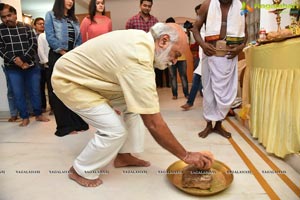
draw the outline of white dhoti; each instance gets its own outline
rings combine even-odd
[[[237,94],[238,74],[237,65],[238,57],[231,59],[227,59],[227,57],[204,56],[202,62],[202,72],[203,94],[203,114],[204,118],[208,121],[218,121],[223,120],[226,116]]]
[[[79,175],[88,179],[95,179],[99,177],[99,173],[97,173],[97,169],[104,167],[115,158],[118,153],[141,153],[144,149],[144,141],[145,127],[139,114],[126,112],[125,101],[112,101],[111,104],[123,112],[121,117],[117,115],[113,108],[107,104],[102,104],[96,107],[92,108],[77,110],[72,109],[85,120],[89,124],[98,129],[94,136],[73,163],[74,168]]]

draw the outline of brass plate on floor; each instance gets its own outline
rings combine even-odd
[[[233,175],[234,174],[230,173],[230,168],[223,163],[219,161],[215,160],[212,166],[211,170],[213,179],[211,188],[207,190],[203,190],[195,188],[183,188],[182,185],[182,172],[183,168],[188,165],[182,161],[177,161],[170,165],[167,170],[167,176],[170,182],[179,189],[189,194],[193,195],[202,196],[206,196],[213,195],[222,191],[228,188],[232,182],[233,180]]]

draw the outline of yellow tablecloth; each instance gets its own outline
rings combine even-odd
[[[279,157],[284,158],[287,154],[300,152],[300,38],[294,38],[282,42],[266,44],[261,46],[251,47],[245,50],[246,60],[247,64],[250,68],[251,111],[250,121],[251,125],[250,130],[253,136],[259,140],[265,147],[267,152],[273,153]]]

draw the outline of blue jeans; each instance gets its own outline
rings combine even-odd
[[[10,85],[9,77],[8,77],[6,68],[4,66],[3,69],[6,79],[7,89],[7,96],[9,108],[11,118],[12,117],[18,116],[18,112],[15,102],[13,93],[12,89]]]
[[[203,88],[201,80],[201,75],[194,73],[193,76],[192,85],[189,96],[187,103],[188,104],[192,106],[193,106],[194,101],[197,93],[197,91],[199,91],[201,96],[202,96],[202,88]]]
[[[187,72],[187,65],[186,60],[182,60],[184,61],[177,61],[177,63],[169,68],[170,70],[171,83],[172,91],[173,96],[178,96],[178,92],[177,77],[177,70],[178,70],[182,84],[183,94],[184,92],[185,97],[188,97],[189,95],[188,89]]]
[[[33,113],[37,116],[41,115],[42,112],[41,107],[40,84],[40,68],[36,67],[31,67],[31,68],[24,70],[6,69],[6,70],[10,84],[14,97],[16,105],[22,119],[25,119],[29,118],[28,107],[27,103],[26,102],[26,92],[24,91],[27,91],[29,95],[31,104],[33,109]]]

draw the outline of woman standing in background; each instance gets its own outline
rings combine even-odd
[[[74,134],[78,131],[88,130],[88,124],[83,121],[80,117],[65,106],[58,98],[54,93],[51,82],[51,78],[54,66],[57,60],[63,55],[69,51],[80,45],[82,42],[80,31],[79,22],[75,15],[75,0],[55,0],[54,5],[52,11],[47,12],[45,19],[45,28],[46,38],[49,44],[50,49],[49,52],[49,69],[47,75],[47,85],[49,93],[49,99],[53,108],[55,118],[57,126],[57,131],[56,129],[55,135],[59,136],[63,136],[69,134]],[[66,91],[68,88],[66,85]]]
[[[82,24],[81,22],[80,30],[82,37],[82,42],[86,42],[86,41],[95,37],[112,31],[112,23],[111,19],[106,16],[105,15],[105,0],[91,0],[89,4],[89,15],[83,19]]]

